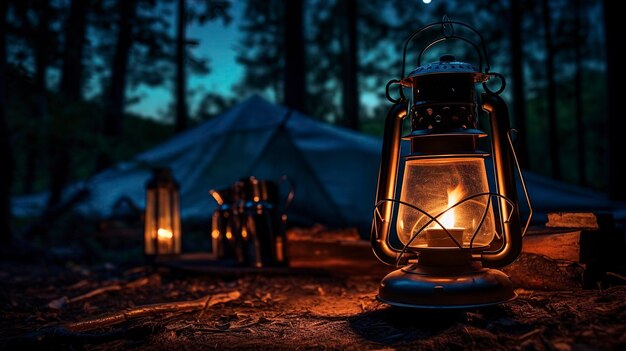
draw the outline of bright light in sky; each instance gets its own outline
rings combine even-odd
[[[422,0],[423,2],[423,3],[427,4],[431,3],[431,0]]]

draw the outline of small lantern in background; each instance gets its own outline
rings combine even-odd
[[[146,184],[145,227],[145,254],[149,256],[162,255],[171,255],[180,254],[181,250],[181,231],[180,216],[179,193],[179,185],[174,179],[170,169],[166,168],[154,168],[152,177]]]
[[[505,88],[503,76],[490,72],[483,38],[475,29],[463,23],[444,20],[424,27],[411,35],[404,45],[401,79],[387,83],[387,97],[394,103],[386,116],[383,146],[371,240],[374,253],[384,263],[403,267],[388,274],[380,284],[378,298],[384,302],[394,306],[424,308],[459,308],[483,306],[505,302],[516,296],[508,277],[500,271],[485,267],[503,267],[513,262],[521,252],[523,235],[528,227],[532,210],[523,229],[520,219],[516,185],[516,166],[523,186],[523,180],[513,147],[507,106],[499,95]],[[452,39],[468,43],[475,49],[480,60],[478,70],[471,64],[457,60],[452,55],[443,55],[438,62],[420,66],[422,54],[434,45]],[[439,30],[439,35],[423,47],[417,59],[418,67],[404,77],[408,42],[428,29]],[[491,153],[479,150],[479,139],[488,135],[479,129],[475,83],[482,83],[484,88],[481,108],[489,113]],[[404,176],[398,176],[402,138],[410,144],[410,153],[404,157]],[[476,35],[480,40],[479,44],[455,34],[453,25]],[[503,85],[495,93],[486,85],[487,79],[498,77]],[[399,85],[400,96],[396,100],[389,95],[389,87]],[[410,120],[411,132],[406,136],[401,135],[405,118]],[[493,162],[494,178],[490,186],[486,167]],[[393,246],[392,233],[403,247]],[[403,89],[411,89],[410,99],[405,98]],[[401,183],[399,199],[396,184]]]

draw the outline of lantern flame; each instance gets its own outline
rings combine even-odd
[[[460,184],[451,190],[448,190],[448,196],[447,211],[437,220],[446,228],[455,228],[455,208],[450,208],[459,202],[464,194],[463,188],[461,184]],[[434,223],[433,228],[443,229],[438,223]]]

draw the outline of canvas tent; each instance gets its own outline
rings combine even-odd
[[[350,226],[369,227],[380,153],[380,140],[311,119],[297,112],[275,105],[255,96],[217,117],[176,136],[151,150],[138,155],[131,161],[119,164],[94,176],[86,182],[73,185],[67,193],[86,186],[90,193],[88,200],[80,205],[80,210],[90,215],[106,217],[119,197],[126,196],[143,208],[145,192],[144,186],[154,166],[169,166],[180,183],[181,211],[183,218],[196,217],[209,219],[216,204],[207,192],[213,188],[226,187],[242,177],[253,175],[260,179],[278,180],[285,174],[296,183],[296,194],[288,215],[291,220],[306,224],[319,223],[337,227]],[[42,195],[14,200],[14,208],[17,215],[37,212],[45,202]]]
[[[320,223],[330,227],[358,227],[364,234],[368,232],[371,222],[381,150],[381,140],[314,120],[284,107],[274,105],[255,95],[219,116],[174,137],[149,151],[140,154],[130,161],[122,163],[93,176],[89,180],[72,185],[66,192],[66,197],[79,189],[89,189],[89,198],[79,206],[79,210],[89,215],[102,218],[110,215],[114,205],[120,198],[126,197],[143,209],[146,182],[151,175],[151,168],[159,166],[170,167],[181,186],[181,209],[183,218],[209,218],[216,205],[208,193],[209,189],[227,186],[242,177],[253,175],[261,179],[277,180],[285,174],[297,183],[296,195],[289,213],[290,220],[304,224]],[[592,209],[613,211],[620,218],[626,217],[625,205],[609,202],[604,196],[595,192],[562,183],[527,172],[526,179],[536,213],[536,219],[542,220],[548,211]],[[46,193],[13,199],[14,214],[20,216],[37,214],[45,205]]]

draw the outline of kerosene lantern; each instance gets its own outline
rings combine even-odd
[[[145,252],[146,256],[168,255],[180,254],[181,248],[181,232],[179,198],[179,186],[173,177],[170,169],[166,168],[154,168],[152,177],[146,184],[145,225],[144,236]]]
[[[463,23],[444,20],[424,27],[414,32],[407,40],[404,47],[401,79],[387,83],[387,98],[395,104],[387,112],[371,240],[374,252],[383,263],[403,267],[388,274],[381,282],[378,298],[387,304],[404,307],[427,308],[463,308],[490,305],[508,301],[516,296],[508,276],[495,268],[511,264],[521,252],[523,236],[530,220],[530,215],[523,229],[521,225],[516,185],[516,171],[524,185],[514,151],[507,107],[500,94],[504,89],[504,79],[499,73],[490,73],[484,40],[475,29]],[[453,39],[470,44],[478,54],[479,67],[461,61],[450,55],[444,55],[436,62],[421,66],[422,54],[432,46]],[[419,35],[433,29],[438,31],[435,39],[425,45],[418,55],[418,67],[405,77],[405,64],[408,44]],[[490,126],[491,153],[479,150],[479,139],[489,135],[477,128],[478,118],[477,105],[487,112]],[[453,25],[474,34],[480,41],[479,45],[464,37],[455,35]],[[403,156],[403,177],[398,177],[401,155],[401,139],[410,145],[410,153]],[[501,86],[495,93],[486,83],[492,77],[500,78]],[[407,117],[410,121],[411,132],[402,137],[403,123]],[[484,91],[478,104],[475,86],[482,83]],[[390,87],[399,85],[399,98],[391,98]],[[493,164],[495,178],[490,181],[486,166]],[[406,98],[403,89],[411,91],[410,98]],[[396,186],[400,181],[401,187],[398,197]]]

